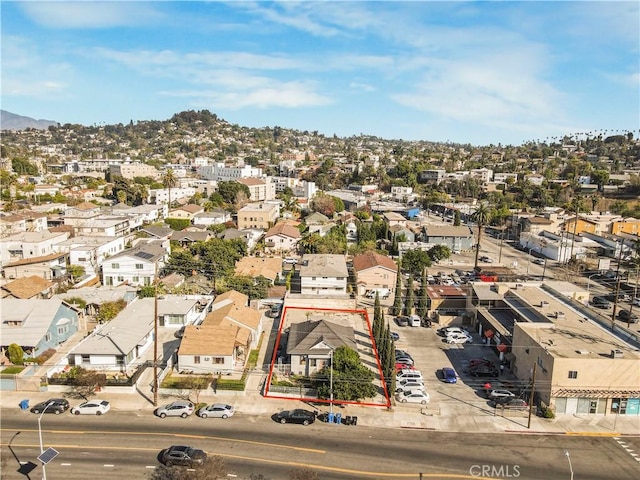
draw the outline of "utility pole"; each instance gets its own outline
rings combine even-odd
[[[153,390],[154,402],[154,406],[158,406],[158,391],[159,387],[158,376],[158,267],[156,262],[155,266],[154,285],[154,360],[153,364],[154,374],[154,386]]]
[[[623,249],[624,245],[624,240],[622,240],[621,243],[617,261],[616,276],[616,285],[614,301],[613,309],[611,319],[611,329],[615,331],[615,316],[616,318],[618,300],[620,288],[620,267],[622,256]]]
[[[529,406],[528,421],[527,428],[530,429],[534,399],[535,382],[536,376],[537,366],[537,362],[534,364],[532,376],[531,391],[529,401]]]
[[[330,353],[330,414],[333,415],[333,350],[331,350]]]

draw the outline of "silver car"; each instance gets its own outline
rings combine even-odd
[[[225,419],[234,415],[234,407],[230,405],[219,403],[203,407],[198,411],[198,415],[203,418],[220,418]]]
[[[159,407],[155,412],[160,418],[164,418],[168,416],[178,416],[184,418],[188,417],[194,413],[194,404],[190,402],[186,401],[176,401],[169,404]]]

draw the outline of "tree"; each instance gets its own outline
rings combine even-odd
[[[312,207],[314,211],[321,213],[327,217],[332,218],[336,211],[336,202],[334,201],[334,197],[322,194],[324,195],[318,195],[313,199],[312,203]]]
[[[417,276],[421,274],[425,268],[431,266],[431,259],[429,253],[425,251],[416,249],[408,250],[403,254],[402,263],[403,270]]]
[[[119,312],[123,310],[127,305],[126,301],[122,299],[114,301],[107,301],[100,305],[98,315],[97,313],[96,320],[100,323],[104,323],[111,320],[117,316]]]
[[[93,370],[86,369],[79,366],[74,366],[63,375],[68,379],[68,383],[72,388],[75,395],[80,397],[86,399],[95,394],[96,390],[102,388],[106,383],[106,375]]]
[[[217,456],[208,456],[203,465],[199,468],[191,469],[187,469],[183,467],[159,465],[149,474],[149,480],[220,480],[228,477],[228,472],[223,457]]]
[[[427,251],[429,257],[432,262],[437,262],[449,258],[451,255],[451,250],[448,246],[441,244],[435,245]]]
[[[70,276],[72,284],[73,283],[74,283],[84,275],[85,275],[85,268],[84,266],[72,264],[68,266],[67,270]]]
[[[461,224],[461,216],[459,210],[455,210],[454,213],[454,220],[453,225],[456,226],[460,226]]]
[[[413,277],[411,275],[407,282],[405,301],[404,309],[404,313],[408,316],[412,314],[414,303],[413,281]]]
[[[190,226],[192,220],[184,218],[165,218],[164,221],[172,230],[177,231],[181,231]]]
[[[420,291],[418,300],[418,304],[416,314],[423,318],[427,317],[427,307],[428,309],[427,300],[427,283],[428,285],[427,276],[427,269],[425,268],[422,273]]]
[[[174,172],[172,168],[168,168],[162,177],[162,182],[164,187],[168,189],[168,197],[169,199],[168,204],[170,209],[172,202],[171,193],[171,189],[175,187],[178,183],[178,179]]]
[[[472,215],[472,219],[477,223],[478,229],[478,239],[477,239],[475,256],[474,265],[474,270],[477,270],[478,266],[479,255],[481,242],[482,230],[484,226],[490,221],[491,217],[491,212],[489,208],[485,203],[481,203],[476,210]]]
[[[374,373],[366,366],[361,361],[357,352],[349,347],[343,346],[334,350],[332,358],[332,364],[325,367],[315,374],[312,381],[317,389],[319,398],[329,399],[331,394],[330,383],[331,369],[333,369],[333,395],[336,400],[356,401],[374,397],[376,393],[376,389],[372,382],[374,378]]]
[[[402,299],[402,283],[401,266],[401,262],[398,262],[397,275],[395,290],[395,294],[394,301],[393,305],[390,310],[391,315],[395,316],[399,315],[402,309],[403,304]]]
[[[250,191],[247,185],[233,181],[222,181],[218,183],[218,193],[227,204],[234,204],[236,201],[238,192],[243,190],[248,200],[250,197]],[[213,195],[209,198],[213,202]]]
[[[24,361],[24,352],[21,346],[17,344],[13,343],[8,346],[7,354],[10,362],[15,365],[22,365]]]

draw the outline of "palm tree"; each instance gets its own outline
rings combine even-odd
[[[479,255],[481,239],[482,231],[483,227],[490,221],[492,215],[491,211],[487,205],[483,203],[481,203],[471,217],[477,223],[478,229],[478,238],[476,246],[475,259],[474,266],[474,270],[477,270]]]
[[[171,208],[171,189],[177,185],[178,179],[174,172],[172,168],[168,168],[162,178],[162,183],[168,190],[169,201],[168,202],[169,208]]]

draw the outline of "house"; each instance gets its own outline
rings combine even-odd
[[[198,205],[192,204],[188,204],[177,208],[170,211],[167,218],[182,219],[187,219],[192,221],[197,214],[204,212],[204,208]]]
[[[405,225],[395,224],[389,227],[389,231],[394,237],[398,239],[404,236],[404,241],[412,242],[416,242],[416,236],[414,231]]]
[[[407,219],[402,215],[396,212],[391,211],[383,212],[383,217],[385,221],[388,225],[390,227],[397,225],[401,226],[406,227],[407,223]]]
[[[204,324],[199,326],[190,325],[186,327],[177,353],[178,357],[178,367],[180,372],[186,371],[196,373],[231,374],[237,371],[241,371],[244,366],[244,362],[250,350],[250,332],[246,329],[233,324],[219,325]]]
[[[367,291],[387,289],[390,293],[394,293],[397,277],[397,264],[389,257],[373,252],[367,252],[363,254],[354,256],[353,261],[353,267],[357,288],[358,295],[364,295]]]
[[[330,222],[329,218],[323,214],[318,212],[314,212],[305,218],[305,223],[307,226],[316,225],[322,225],[326,224]]]
[[[126,283],[136,286],[151,285],[155,280],[156,276],[163,266],[167,256],[167,251],[160,245],[155,242],[159,241],[153,241],[127,250],[108,258],[102,265],[102,281],[103,285],[110,286]]]
[[[3,298],[0,313],[0,345],[4,351],[10,345],[15,343],[23,348],[27,355],[33,358],[38,356],[48,349],[57,347],[66,341],[78,331],[79,324],[78,311],[67,303],[57,298],[43,299],[29,299]]]
[[[201,323],[204,319],[210,308],[213,301],[213,296],[189,295],[164,295],[158,302],[158,320],[160,326],[179,328],[186,325]]]
[[[53,253],[45,256],[27,258],[4,265],[4,276],[8,279],[16,279],[35,275],[50,280],[54,280],[63,279],[67,273],[66,269],[68,262],[68,253]]]
[[[469,294],[466,287],[462,286],[434,285],[430,285],[426,287],[428,316],[442,325],[446,325],[465,313],[467,298]]]
[[[465,250],[470,250],[475,244],[475,238],[470,228],[466,226],[451,226],[453,225],[437,226],[429,225],[425,227],[425,242],[436,245],[444,245],[450,248],[453,252]]]
[[[215,210],[207,212],[201,212],[196,214],[193,219],[193,224],[199,226],[208,227],[212,225],[219,225],[224,224],[232,220],[231,215],[229,212],[222,210]]]
[[[279,203],[273,202],[263,202],[259,203],[252,203],[247,205],[239,210],[237,216],[238,229],[240,230],[249,228],[267,230],[273,226],[280,215],[280,210]]]
[[[297,250],[297,245],[301,236],[298,228],[282,222],[277,224],[267,231],[264,238],[265,252],[268,253],[286,253]]]
[[[335,296],[333,295],[346,295],[346,289],[348,272],[344,255],[320,254],[308,254],[303,257],[303,261],[299,271],[302,294]]]
[[[196,242],[205,242],[215,237],[214,233],[210,231],[174,231],[169,239],[173,242],[175,242],[184,247]]]
[[[149,238],[161,240],[169,240],[174,232],[174,230],[168,227],[152,225],[148,225],[141,228],[140,232],[148,235]]]
[[[47,299],[52,297],[54,283],[39,276],[33,276],[20,278],[3,285],[0,294],[3,298],[8,298],[28,299],[32,298]]]
[[[69,364],[73,366],[80,366],[84,368],[103,371],[117,371],[126,372],[137,365],[142,354],[153,344],[154,320],[154,298],[144,298],[133,301],[112,320],[97,327],[93,332],[70,351],[67,357]]]
[[[252,348],[256,348],[262,331],[262,313],[247,306],[248,302],[248,296],[236,291],[232,290],[219,295],[215,299],[211,307],[211,311],[203,321],[203,325],[230,325],[240,327],[248,332],[248,345]]]
[[[337,348],[345,346],[357,352],[357,345],[353,327],[340,325],[326,320],[317,320],[294,323],[290,326],[286,349],[286,353],[290,360],[292,374],[301,375],[307,377],[320,370],[325,366],[329,365],[332,353]]]
[[[30,210],[21,210],[8,214],[0,214],[0,237],[3,237],[17,233],[29,231],[30,232],[38,232],[46,230],[48,225],[47,220],[47,215],[45,214]]]
[[[108,287],[102,286],[98,288],[90,287],[74,288],[63,294],[56,294],[53,298],[58,298],[78,308],[80,308],[72,302],[75,298],[79,298],[85,302],[84,314],[94,316],[98,314],[102,305],[106,302],[114,302],[119,300],[123,300],[128,304],[137,299],[137,289],[125,285],[123,286]]]
[[[67,232],[52,232],[48,230],[37,232],[23,232],[8,236],[0,240],[0,266],[26,259],[37,257],[45,257],[52,254],[57,253],[56,245],[63,242],[69,238],[70,234]]]
[[[629,217],[624,219],[612,222],[610,228],[610,234],[616,235],[622,233],[637,235],[640,234],[640,220],[638,219]]]
[[[254,202],[269,200],[274,200],[276,193],[276,186],[274,182],[272,182],[270,178],[263,179],[250,177],[248,178],[240,178],[235,181],[248,187],[250,194],[249,198]]]
[[[125,250],[125,238],[121,236],[116,237],[90,236],[81,235],[72,237],[65,241],[58,244],[54,247],[57,251],[68,253],[70,264],[84,267],[86,276],[96,276],[102,264],[106,259]]]
[[[248,256],[240,259],[235,266],[235,275],[240,276],[248,276],[254,278],[261,276],[268,279],[273,283],[279,276],[282,272],[282,259],[279,257],[256,257]]]

